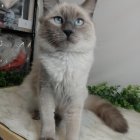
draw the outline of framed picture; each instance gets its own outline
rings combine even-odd
[[[27,32],[31,32],[32,30],[33,15],[34,9],[34,4],[35,0],[0,0],[0,27],[3,28],[8,28],[10,29],[23,31]]]

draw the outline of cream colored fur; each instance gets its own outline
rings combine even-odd
[[[40,140],[55,140],[56,138],[55,130],[54,113],[55,112],[61,115],[61,117],[65,120],[66,126],[66,140],[79,140],[79,135],[81,118],[82,110],[83,112],[84,103],[88,95],[88,92],[86,86],[89,72],[92,65],[93,59],[93,53],[96,40],[95,32],[93,23],[85,10],[75,5],[70,5],[66,3],[65,4],[61,4],[55,7],[54,11],[62,8],[69,7],[75,8],[86,17],[87,23],[89,24],[87,29],[88,37],[80,33],[78,39],[80,40],[76,43],[67,43],[58,47],[55,47],[49,43],[46,39],[39,35],[38,38],[40,50],[38,55],[38,59],[34,63],[33,69],[30,75],[32,90],[33,88],[33,92],[38,94],[39,107],[40,111],[42,125],[41,128],[41,133]],[[46,20],[52,16],[52,10],[45,16],[44,20]],[[40,29],[39,34],[42,34],[43,30],[48,27],[41,25]],[[33,76],[37,75],[37,77]]]
[[[40,140],[56,140],[56,129],[54,117],[54,113],[59,114],[65,123],[66,129],[66,135],[65,140],[78,140],[79,138],[80,127],[83,109],[88,95],[87,87],[86,86],[88,77],[92,64],[94,60],[94,49],[96,41],[95,31],[93,22],[91,16],[93,14],[96,2],[96,0],[87,0],[80,6],[74,4],[60,3],[56,0],[44,0],[44,9],[44,17],[41,18],[40,22],[40,26],[38,35],[39,49],[37,57],[34,61],[31,73],[29,75],[24,82],[28,81],[32,90],[31,92],[35,94],[33,97],[37,98],[38,102],[38,106],[40,111],[41,121],[41,125]],[[96,100],[97,98],[93,98],[93,102],[89,99],[90,103],[86,104],[86,107],[91,109],[93,111],[109,126],[113,129],[119,132],[126,133],[128,128],[127,123],[119,111],[114,107],[110,104],[104,101]],[[76,23],[82,21],[85,23],[78,27]],[[59,21],[55,22],[58,18],[62,21],[62,25]],[[70,30],[71,34],[67,34]],[[30,102],[36,107],[33,103],[33,101]],[[35,100],[37,99],[31,98]]]

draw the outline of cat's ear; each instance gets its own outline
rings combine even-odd
[[[80,5],[88,12],[91,17],[93,16],[95,8],[97,1],[98,0],[84,0],[86,1],[82,3],[84,4]]]
[[[43,0],[44,11],[44,15],[45,14],[52,8],[56,5],[60,3],[59,0]]]

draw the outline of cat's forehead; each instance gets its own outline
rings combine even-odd
[[[53,8],[51,12],[50,12],[48,16],[56,16],[54,15],[62,16],[64,18],[72,18],[70,19],[74,18],[79,17],[87,18],[87,14],[88,15],[84,10],[85,9],[83,9],[79,6],[74,4],[62,3],[63,4],[55,5],[57,6]]]

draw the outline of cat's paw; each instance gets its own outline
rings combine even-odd
[[[38,139],[40,140],[56,140],[53,138],[48,138],[43,137],[43,138]]]

